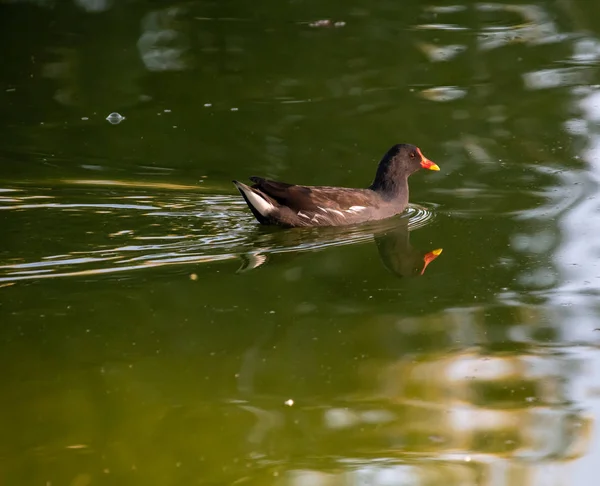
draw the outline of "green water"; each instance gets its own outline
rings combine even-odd
[[[595,486],[600,449],[596,423],[600,415],[600,72],[600,4],[583,0],[498,3],[405,1],[175,2],[84,0],[57,2],[34,0],[9,2],[0,6],[0,291],[0,485],[80,486],[101,485],[454,486]],[[411,176],[411,209],[385,224],[322,230],[284,230],[259,227],[230,181],[257,175],[298,183],[363,187],[370,184],[380,156],[395,142],[416,143],[442,170]],[[423,256],[440,247],[444,251],[424,269]],[[115,125],[105,119],[114,111],[126,118]],[[326,18],[344,25],[310,24]]]

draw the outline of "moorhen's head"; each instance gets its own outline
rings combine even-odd
[[[388,150],[381,160],[378,167],[375,179],[371,187],[373,190],[386,191],[393,191],[396,187],[401,186],[411,174],[423,168],[436,171],[440,170],[439,166],[424,156],[419,148],[410,144],[396,144]]]

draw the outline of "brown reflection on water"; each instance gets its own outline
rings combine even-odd
[[[192,190],[199,191],[204,189],[204,186],[200,185],[195,186],[160,182],[123,181],[121,180],[100,180],[94,179],[92,180],[69,180],[61,181],[67,184],[72,184],[96,186],[112,186],[119,187],[142,188],[162,189],[173,190]],[[49,185],[53,185],[51,181]]]
[[[546,469],[551,468],[559,475],[568,474],[564,466],[587,453],[592,435],[594,420],[574,393],[577,383],[586,373],[583,355],[525,345],[520,349],[509,350],[485,337],[491,330],[484,309],[457,309],[452,312],[412,320],[385,319],[368,322],[353,339],[353,350],[371,357],[360,360],[354,372],[361,385],[348,395],[304,405],[297,399],[292,411],[255,410],[263,425],[257,445],[260,450],[286,430],[293,436],[284,477],[272,482],[262,477],[266,484],[354,484],[363,480],[368,484],[442,484],[475,484],[480,485],[547,484]],[[258,357],[269,364],[258,372],[271,376],[270,368],[283,366],[289,342],[271,342]],[[269,389],[286,388],[282,381],[268,384]],[[520,316],[540,314],[523,309]],[[297,456],[303,456],[302,464],[292,464]],[[266,375],[254,382],[269,383]],[[472,323],[466,334],[465,323]],[[473,343],[461,341],[461,335]],[[295,376],[300,381],[308,377]]]

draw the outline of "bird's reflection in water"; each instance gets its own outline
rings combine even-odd
[[[400,217],[378,222],[346,227],[306,228],[286,229],[257,227],[257,233],[253,250],[240,256],[243,262],[237,273],[247,272],[266,264],[273,255],[282,255],[295,256],[299,253],[324,249],[330,247],[352,244],[363,243],[374,239],[383,265],[391,272],[399,277],[413,277],[423,275],[429,264],[442,253],[442,248],[434,249],[426,252],[413,247],[410,242],[410,234],[411,230],[408,217]]]
[[[413,247],[410,243],[410,233],[407,220],[405,219],[395,227],[379,234],[375,233],[374,238],[381,259],[385,267],[394,274],[400,277],[407,277],[423,275],[428,265],[442,253],[442,248],[435,249],[426,253]]]
[[[302,252],[315,251],[344,245],[369,243],[374,240],[382,263],[390,272],[401,278],[422,276],[429,264],[443,252],[441,248],[426,252],[413,247],[410,242],[411,225],[409,217],[403,217],[346,227],[298,228],[282,230],[281,228],[257,226],[254,238],[254,249],[241,256],[242,264],[237,273],[248,272],[265,265],[272,259],[278,261],[295,258]],[[237,375],[238,391],[244,396],[251,396],[255,393],[254,379],[260,364],[260,357],[264,350],[284,339],[288,325],[276,322],[266,326],[264,332],[253,346],[244,353],[239,371]]]

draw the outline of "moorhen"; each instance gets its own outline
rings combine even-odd
[[[388,150],[379,163],[374,181],[369,188],[365,189],[318,186],[306,186],[290,184],[257,177],[249,177],[254,184],[250,186],[235,180],[233,182],[245,200],[253,214],[259,223],[290,227],[315,226],[339,226],[389,218],[402,212],[407,207],[409,198],[408,177],[421,168],[438,171],[440,167],[424,156],[418,147],[408,144],[397,144]]]

